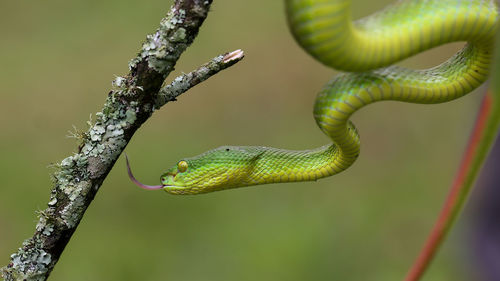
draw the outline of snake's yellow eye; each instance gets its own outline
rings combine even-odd
[[[177,167],[179,172],[185,172],[188,168],[188,163],[185,161],[180,161],[179,163],[178,161]]]

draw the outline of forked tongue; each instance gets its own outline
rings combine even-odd
[[[133,182],[138,186],[144,189],[149,190],[154,190],[161,189],[164,187],[161,185],[153,185],[155,186],[147,185],[143,184],[138,181],[134,176],[132,172],[130,167],[128,158],[126,154],[125,155],[127,168],[129,179]]]

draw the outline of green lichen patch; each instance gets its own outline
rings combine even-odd
[[[62,220],[67,228],[74,228],[78,224],[85,209],[85,198],[81,196],[76,196],[72,198],[74,200],[69,201],[66,205],[60,212],[60,216]],[[75,195],[77,193],[81,194],[81,192],[88,188],[81,188],[81,186],[73,189]]]
[[[183,28],[179,28],[179,29],[175,31],[173,35],[169,38],[171,42],[181,42],[185,40],[186,36],[186,30]]]
[[[36,247],[42,243],[39,239],[34,240],[28,239],[23,242],[23,247],[19,249],[17,253],[11,255],[11,263],[8,267],[4,268],[3,267],[5,280],[16,280],[39,281],[45,280],[45,273],[49,271],[48,267],[52,260],[51,255],[43,249]],[[12,268],[16,271],[8,270]]]
[[[148,63],[148,67],[153,69],[163,75],[170,73],[174,68],[175,63],[181,54],[187,47],[187,46],[192,39],[188,39],[188,32],[184,26],[187,26],[186,21],[186,9],[177,9],[174,5],[165,18],[160,22],[160,26],[156,31],[156,32],[147,36],[137,57],[129,62],[129,66],[130,70],[136,69],[139,63],[145,59]]]

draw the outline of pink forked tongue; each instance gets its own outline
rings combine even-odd
[[[144,189],[149,190],[154,190],[161,189],[164,187],[161,185],[152,186],[150,185],[146,185],[141,183],[134,177],[130,168],[130,167],[127,155],[125,154],[127,168],[129,179],[133,182],[138,186]]]

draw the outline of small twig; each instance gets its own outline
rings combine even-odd
[[[244,54],[242,50],[238,50],[221,55],[214,58],[209,62],[201,66],[197,69],[187,74],[184,74],[175,78],[170,84],[160,89],[156,100],[155,101],[155,108],[159,108],[169,101],[174,101],[181,94],[198,84],[204,81],[218,72],[231,66],[238,62],[244,58]]]
[[[11,262],[1,270],[4,280],[46,280],[50,274],[105,178],[137,129],[152,115],[153,111],[200,82],[241,60],[243,54],[240,50],[218,57],[189,74],[181,76],[159,93],[161,86],[183,52],[193,41],[210,8],[212,0],[176,0],[166,17],[162,19],[160,26],[155,33],[148,35],[137,57],[129,63],[130,73],[124,77],[117,77],[113,82],[114,89],[108,93],[103,109],[97,113],[95,122],[90,122],[88,131],[77,135],[81,141],[76,152],[55,165],[57,170],[53,175],[54,183],[47,209],[41,211],[34,235],[23,242],[23,246],[15,253],[11,255]]]

